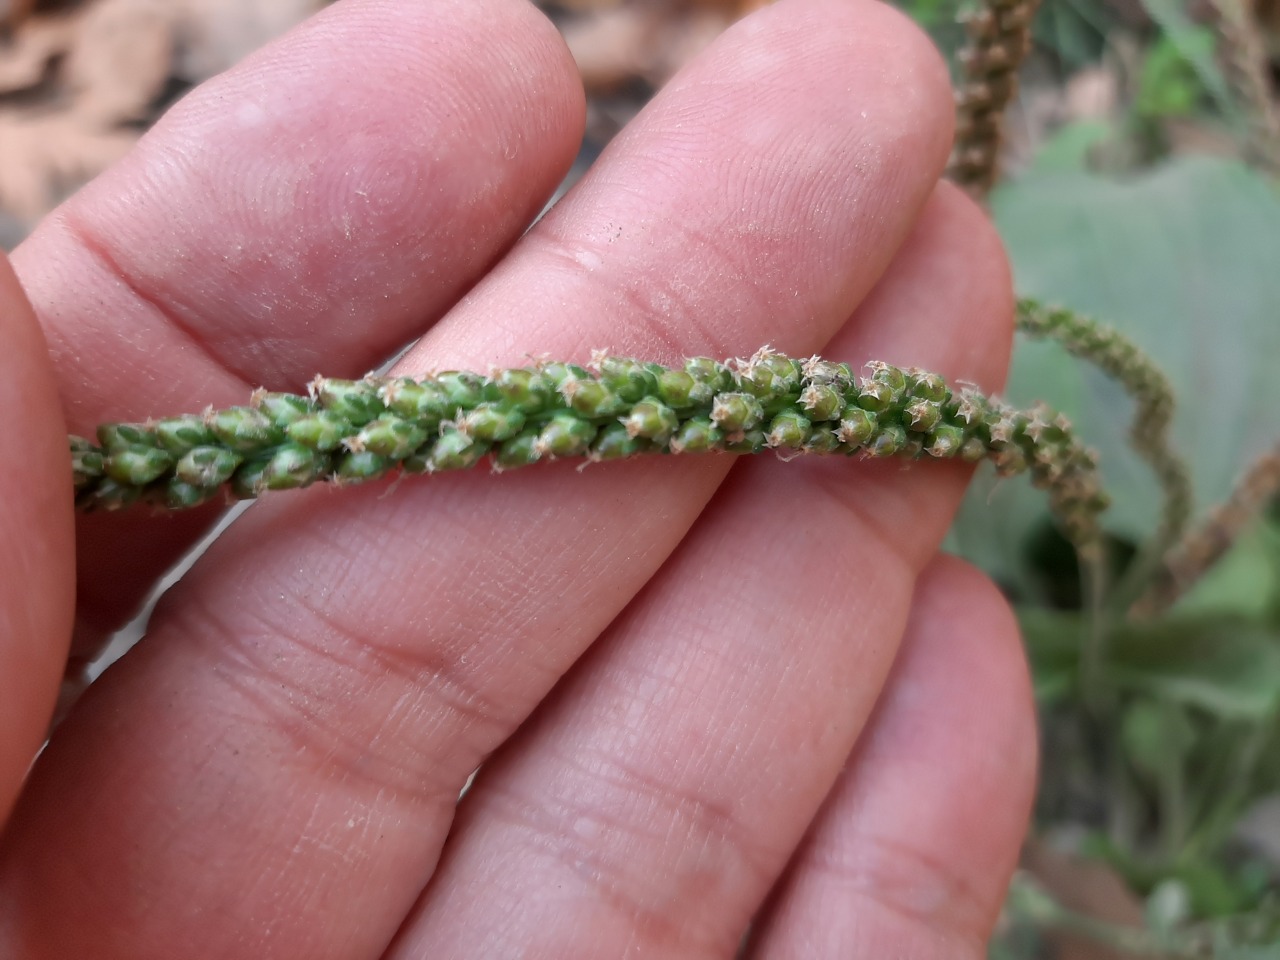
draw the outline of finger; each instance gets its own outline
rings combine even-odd
[[[984,957],[1024,835],[1034,792],[1037,742],[1034,708],[1017,626],[1003,598],[987,578],[953,558],[939,558],[921,578],[902,650],[872,723],[804,841],[755,934],[751,956],[777,958],[908,956],[920,960],[979,960]]]
[[[707,958],[729,955],[824,799],[872,711],[902,632],[917,574],[936,549],[964,490],[965,472],[931,464],[883,470],[834,458],[829,462],[744,463],[663,569],[555,695],[555,702],[483,769],[464,802],[448,850],[414,921],[403,928],[394,957],[420,956],[427,948],[453,955],[566,956],[585,952]],[[980,383],[999,383],[1007,363],[1012,311],[1008,275],[998,239],[982,214],[954,188],[942,187],[876,291],[831,346],[834,356],[865,357],[868,344]]]
[[[240,930],[261,931],[259,951],[320,957],[384,947],[431,872],[461,785],[482,757],[503,741],[669,553],[727,469],[728,458],[631,464],[577,473],[560,465],[502,477],[452,476],[398,486],[306,492],[249,510],[158,611],[144,648],[108,673],[45,754],[1,865],[0,930],[20,917],[56,953],[74,953],[89,930],[98,956],[163,954],[196,936],[207,957],[236,952]],[[833,0],[785,0],[731,32],[661,96],[575,192],[438,329],[439,361],[481,367],[544,349],[566,354],[582,342],[636,349],[661,360],[686,351],[738,352],[770,339],[796,351],[814,350],[842,321],[888,263],[944,165],[949,142],[950,86],[935,52],[901,15],[881,5]],[[86,892],[81,876],[117,878]],[[140,900],[152,906],[145,922],[133,912]]]
[[[138,420],[242,402],[254,386],[296,390],[314,375],[357,376],[380,363],[449,307],[517,237],[541,207],[571,163],[582,133],[582,91],[571,59],[551,25],[525,0],[442,0],[428,4],[366,0],[336,4],[227,74],[211,80],[171,110],[128,158],[64,205],[14,255],[48,336],[71,429],[84,434],[104,420]],[[209,524],[216,509],[178,518],[92,517],[80,524],[80,639],[87,647],[131,616],[156,580]]]
[[[5,429],[8,452],[0,469],[0,825],[5,820],[48,727],[70,633],[72,604],[74,551],[68,455],[53,373],[36,319],[6,259],[0,254],[0,386],[0,409],[8,412]]]

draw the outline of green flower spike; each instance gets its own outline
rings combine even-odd
[[[1002,473],[1029,473],[1034,484],[1046,488],[1064,530],[1082,547],[1098,541],[1097,515],[1104,507],[1092,456],[1075,439],[1065,420],[1042,408],[1024,414],[969,389],[955,395],[940,376],[881,363],[869,364],[870,376],[859,380],[849,365],[814,357],[801,362],[765,348],[747,360],[726,363],[695,357],[672,367],[597,354],[591,368],[552,362],[479,374],[453,370],[421,378],[315,379],[307,396],[257,392],[248,406],[139,424],[106,424],[97,431],[99,445],[77,437],[70,440],[77,505],[83,510],[117,510],[138,502],[169,509],[193,507],[224,495],[242,499],[328,480],[340,485],[373,481],[395,473],[420,474],[471,468],[486,458],[499,471],[567,457],[598,463],[643,454],[758,453],[772,448],[788,458],[798,454],[976,460],[991,459]]]

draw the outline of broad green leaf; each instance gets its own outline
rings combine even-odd
[[[1177,617],[1150,623],[1127,623],[1119,625],[1110,641],[1105,668],[1108,681],[1121,691],[1204,710],[1223,718],[1274,722],[1280,714],[1280,634],[1248,621],[1214,616],[1199,618]],[[1058,690],[1078,668],[1080,647],[1085,635],[1083,614],[1022,607],[1018,613],[1037,686]]]
[[[1108,667],[1109,678],[1120,687],[1189,706],[1197,707],[1223,717],[1266,719],[1280,711],[1280,636],[1248,622],[1214,618],[1206,620],[1170,620],[1148,626],[1125,626],[1114,636]]]

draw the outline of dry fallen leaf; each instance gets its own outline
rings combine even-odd
[[[641,79],[658,88],[737,19],[766,4],[771,0],[633,0],[629,2],[587,2],[555,5],[580,12],[562,23],[561,30],[590,92],[613,90],[634,79]]]
[[[164,88],[169,75],[173,49],[173,31],[171,6],[162,0],[99,0],[88,5],[78,22],[62,74],[63,83],[75,99],[72,111],[86,123],[119,123],[142,119]]]
[[[194,84],[224,69],[319,8],[325,0],[85,0],[70,6],[58,5],[57,13],[29,13],[32,3],[0,0],[0,13],[15,24],[11,42],[0,47],[0,96],[11,95],[8,104],[0,99],[0,211],[5,215],[5,246],[12,245],[13,217],[30,225],[69,192],[119,158],[156,117],[172,78]]]
[[[34,5],[34,0],[0,0],[0,28],[12,27],[29,15]]]
[[[136,132],[126,129],[101,129],[85,123],[73,113],[39,115],[11,110],[0,113],[0,141],[5,147],[0,153],[0,206],[22,221],[33,223],[72,190],[124,155],[136,140]]]
[[[1143,904],[1108,865],[1095,860],[1086,860],[1056,849],[1047,842],[1031,839],[1024,849],[1023,866],[1049,894],[1062,905],[1078,913],[1121,926],[1142,928],[1144,924]],[[1136,954],[1110,947],[1084,936],[1058,931],[1048,934],[1055,960],[1141,960]]]

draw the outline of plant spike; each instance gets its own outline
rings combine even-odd
[[[1270,64],[1264,40],[1265,32],[1256,21],[1251,5],[1241,0],[1210,0],[1219,39],[1218,50],[1226,77],[1242,109],[1246,126],[1244,150],[1246,160],[1263,172],[1274,177],[1280,177],[1280,113],[1275,104],[1275,92],[1270,77]]]
[[[306,396],[257,391],[246,406],[137,424],[105,424],[98,429],[98,443],[70,437],[77,505],[82,510],[118,510],[137,503],[173,510],[195,507],[226,494],[242,499],[319,482],[362,483],[393,473],[426,473],[469,468],[487,457],[495,470],[515,469],[544,459],[579,458],[597,462],[641,454],[752,453],[774,450],[787,457],[801,453],[991,461],[1004,476],[1025,473],[1049,494],[1051,507],[1066,535],[1083,554],[1097,558],[1102,540],[1097,516],[1105,507],[1093,454],[1078,443],[1065,419],[1041,407],[1025,413],[967,387],[956,393],[937,375],[876,362],[860,378],[849,365],[813,358],[798,361],[764,347],[748,360],[724,362],[694,357],[673,368],[600,354],[590,368],[560,362],[494,372],[487,377],[453,370],[420,379],[371,377],[356,381],[316,378]]]
[[[982,201],[998,179],[1005,110],[1016,94],[1018,70],[1030,49],[1030,26],[1039,0],[983,0],[975,10],[962,16],[970,39],[957,55],[962,76],[956,86],[956,133],[947,176],[977,200]]]
[[[1130,432],[1131,443],[1152,469],[1163,491],[1163,505],[1158,528],[1151,541],[1150,551],[1157,560],[1184,534],[1193,510],[1194,498],[1188,465],[1171,445],[1169,432],[1175,404],[1173,389],[1167,377],[1151,357],[1127,337],[1112,328],[1063,308],[1045,306],[1034,300],[1023,298],[1017,304],[1017,328],[1032,336],[1052,339],[1074,356],[1092,363],[1119,382],[1131,396],[1137,405]]]
[[[1262,510],[1280,491],[1280,442],[1251,466],[1237,484],[1227,500],[1212,510],[1206,519],[1183,538],[1167,555],[1152,581],[1132,609],[1134,616],[1151,617],[1167,609],[1219,561]]]

